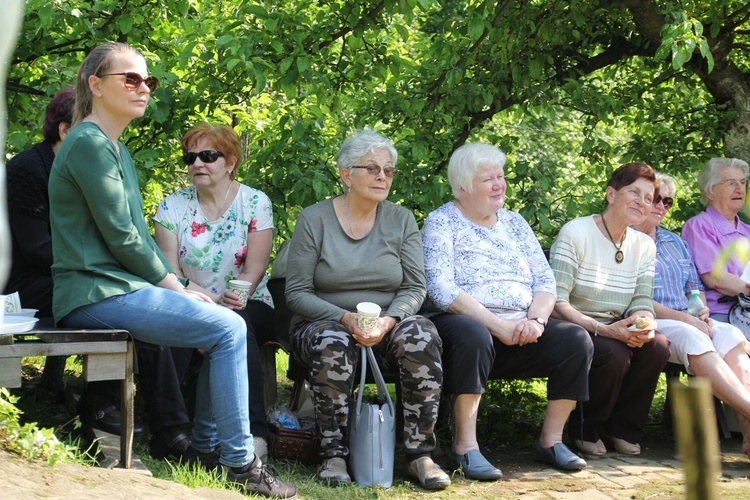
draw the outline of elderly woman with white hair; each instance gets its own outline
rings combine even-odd
[[[656,247],[655,274],[653,294],[653,303],[658,331],[670,341],[670,362],[682,364],[689,373],[709,379],[715,395],[737,410],[744,438],[743,452],[750,453],[750,361],[745,351],[745,338],[739,329],[727,323],[709,319],[709,309],[705,307],[695,315],[688,311],[688,296],[694,290],[703,295],[703,287],[684,241],[677,235],[659,226],[667,211],[672,207],[676,192],[676,184],[670,176],[660,173],[655,176],[660,188],[653,201],[650,216],[635,227],[655,240]]]
[[[372,347],[382,369],[399,373],[404,421],[403,437],[408,473],[428,489],[444,489],[450,484],[450,478],[430,457],[436,443],[434,433],[442,383],[441,342],[433,324],[427,318],[416,315],[425,297],[424,265],[418,227],[411,212],[386,200],[396,171],[397,152],[390,140],[367,128],[351,136],[342,145],[337,161],[346,194],[307,207],[299,217],[289,248],[286,290],[288,306],[295,313],[290,329],[293,358],[308,368],[323,463],[318,472],[318,481],[333,486],[352,482],[347,470],[348,449],[346,440],[349,406],[360,346]],[[358,328],[356,306],[364,301],[377,303],[383,309],[374,331],[367,333]]]
[[[712,158],[704,167],[698,175],[698,184],[702,200],[707,206],[706,210],[691,218],[685,223],[681,234],[691,251],[696,268],[705,287],[706,305],[711,313],[711,317],[721,321],[727,321],[729,311],[739,293],[750,293],[750,283],[741,280],[743,269],[742,264],[733,259],[726,263],[720,276],[712,273],[722,248],[727,246],[739,238],[750,238],[750,226],[739,219],[738,213],[744,207],[747,188],[747,181],[750,170],[746,161],[733,158]],[[750,332],[744,332],[747,338]]]
[[[478,406],[489,378],[548,377],[547,390],[548,404],[535,459],[565,470],[580,470],[587,464],[561,441],[565,424],[576,402],[588,399],[588,371],[592,360],[593,344],[585,329],[566,321],[550,318],[555,302],[555,278],[541,247],[529,225],[520,215],[504,208],[506,185],[504,170],[505,154],[493,145],[476,143],[462,146],[452,154],[448,168],[448,175],[455,199],[429,214],[423,228],[423,237],[428,297],[442,313],[431,317],[443,341],[444,388],[453,398],[452,414],[455,422],[452,450],[448,454],[449,470],[462,469],[467,479],[494,480],[502,477],[501,471],[488,462],[480,452],[476,434]]]

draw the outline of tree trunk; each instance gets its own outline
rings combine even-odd
[[[734,32],[725,26],[714,39],[708,34],[710,30],[708,26],[704,29],[714,61],[714,69],[709,73],[707,64],[697,48],[692,59],[686,66],[703,82],[719,110],[726,113],[724,143],[726,156],[750,161],[750,75],[744,73],[731,59]],[[640,33],[648,42],[654,52],[661,44],[661,31],[665,22],[659,8],[654,0],[625,0],[624,5],[631,13]]]

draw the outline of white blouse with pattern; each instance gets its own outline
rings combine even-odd
[[[498,222],[491,228],[480,226],[469,220],[453,202],[449,202],[428,215],[423,228],[423,240],[428,298],[441,310],[445,311],[463,290],[501,318],[512,320],[523,319],[535,293],[544,292],[554,295],[556,291],[555,278],[542,249],[531,228],[521,215],[505,209],[498,210]]]

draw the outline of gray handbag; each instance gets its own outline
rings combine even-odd
[[[393,479],[395,446],[395,413],[394,404],[389,394],[371,348],[361,347],[361,374],[357,399],[350,409],[349,426],[349,463],[353,478],[360,487],[373,486],[390,487]],[[379,401],[374,403],[362,403],[368,359],[377,387]]]

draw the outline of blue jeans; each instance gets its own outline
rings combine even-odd
[[[229,309],[200,301],[190,296],[154,286],[149,286],[131,293],[111,297],[96,303],[80,307],[62,319],[61,326],[81,328],[116,328],[128,330],[135,339],[162,346],[190,347],[207,350],[207,356],[202,365],[197,382],[195,415],[191,445],[199,452],[211,452],[217,445],[221,446],[220,463],[237,468],[253,461],[254,451],[249,423],[248,382],[246,354],[246,325],[242,318]]]

